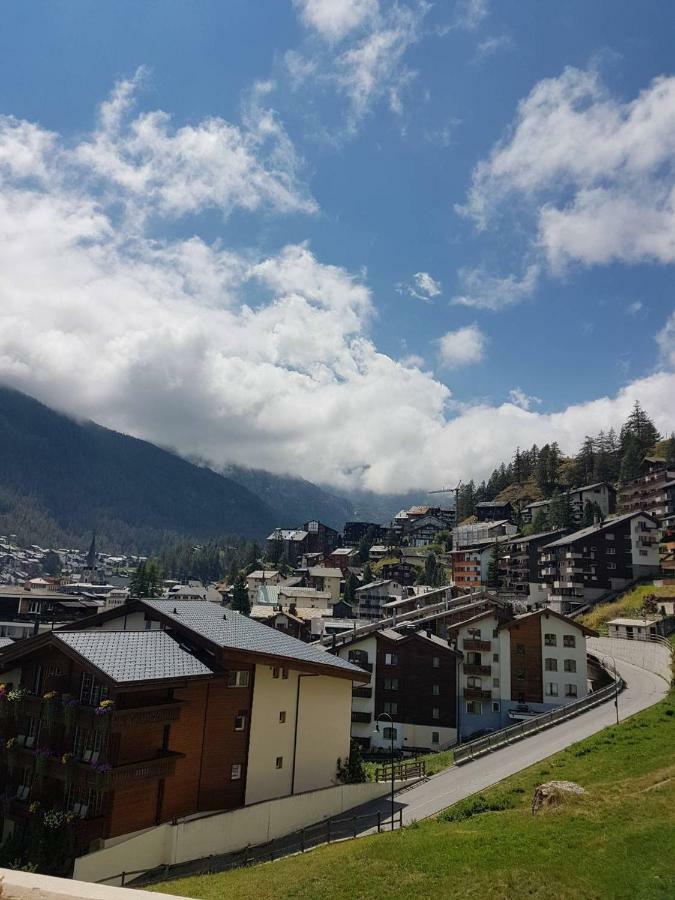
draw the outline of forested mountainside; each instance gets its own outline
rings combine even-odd
[[[564,457],[556,442],[540,446],[534,445],[528,450],[517,448],[512,458],[494,469],[488,480],[478,483],[471,481],[461,486],[458,493],[458,521],[474,515],[477,502],[488,500],[510,501],[517,507],[540,499],[549,498],[567,489],[602,481],[617,483],[629,480],[637,476],[641,459],[646,454],[653,452],[675,463],[675,436],[671,435],[662,440],[653,422],[637,402],[618,434],[612,429],[606,432],[601,431],[595,436],[586,436],[575,457]]]

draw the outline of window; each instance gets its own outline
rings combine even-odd
[[[27,766],[22,768],[18,780],[18,784],[16,792],[16,800],[26,800],[29,798],[33,775],[33,766]]]
[[[66,797],[66,808],[71,811],[81,818],[89,817],[91,818],[101,815],[103,806],[103,793],[94,789],[74,782],[70,784]]]
[[[576,673],[577,669],[576,664],[576,660],[572,659],[564,659],[564,672]]]
[[[73,740],[73,753],[75,757],[85,762],[94,764],[99,761],[104,745],[104,732],[97,730],[88,730],[76,725]]]
[[[242,764],[231,764],[231,775],[230,777],[232,781],[241,779],[242,768]]]
[[[469,628],[468,631],[472,638],[476,639],[480,639],[481,637],[481,629],[479,628]]]
[[[390,727],[384,727],[383,730],[383,738],[387,740],[397,740],[397,729]]]
[[[272,670],[272,676],[274,679],[278,679],[280,674],[280,670],[279,667],[273,667]]]
[[[557,637],[555,633],[545,633],[544,640],[545,646],[557,646]]]
[[[482,660],[481,653],[472,651],[466,653],[466,664],[471,665],[482,665]]]
[[[548,671],[553,671],[553,672],[557,671],[557,659],[553,658],[545,658],[545,670]]]
[[[547,696],[558,697],[558,684],[554,682],[546,682],[546,688],[545,692]]]
[[[432,718],[435,719],[439,719],[440,717],[440,709],[435,707],[432,710]]]
[[[516,679],[519,680],[525,680],[525,669],[518,669],[516,672]]]
[[[282,724],[286,723],[286,711],[284,710],[279,712],[279,723]]]
[[[241,711],[235,715],[235,720],[234,731],[244,731],[246,727],[247,719],[247,715],[245,711]]]
[[[577,697],[577,684],[565,684],[565,697]]]
[[[279,755],[276,759],[275,765],[276,769],[282,769],[283,767],[283,757]]]
[[[81,674],[80,691],[80,700],[85,705],[94,706],[98,706],[102,699],[106,699],[108,695],[108,689],[99,682],[95,680],[91,674],[84,672]]]
[[[606,553],[609,555],[615,555],[616,553],[616,549],[613,547],[610,547],[606,548]]]
[[[466,710],[467,714],[472,715],[481,715],[482,711],[482,705],[480,701],[467,701],[466,706]]]
[[[383,705],[384,708],[384,712],[392,716],[397,714],[398,710],[398,706],[397,702],[385,701]]]
[[[492,633],[492,637],[494,638],[498,638],[498,628],[494,628]]]
[[[384,690],[389,691],[399,691],[399,678],[384,678]]]
[[[283,667],[282,670],[282,679],[288,679],[289,675],[289,671],[287,667]]]
[[[573,635],[564,635],[563,640],[563,646],[567,648],[574,648],[576,645],[576,637]]]
[[[431,733],[431,743],[434,744],[438,744],[439,742],[439,732],[435,731]]]
[[[398,665],[398,658],[397,654],[389,653],[385,653],[385,665],[389,665],[394,666]]]
[[[17,735],[17,742],[24,745],[27,748],[31,748],[35,747],[39,730],[39,720],[33,716],[29,716],[25,719],[26,723],[25,733]]]
[[[435,669],[440,667],[440,658],[436,656],[435,655],[432,659],[432,665]]]
[[[246,670],[230,670],[228,676],[228,687],[232,688],[239,687],[248,687],[249,684],[250,672]]]
[[[437,684],[433,684],[432,687],[432,695],[437,697],[440,693],[440,686]]]
[[[611,541],[615,540],[615,535],[612,533],[606,533],[605,538],[607,541]]]
[[[607,565],[607,569],[610,570],[616,570],[616,564],[612,562],[608,562]]]
[[[348,661],[356,665],[363,665],[368,663],[368,655],[367,651],[361,650],[355,649],[357,650],[350,650],[348,654]]]
[[[56,677],[63,676],[64,672],[61,666],[57,665],[49,665],[47,668],[47,677]]]
[[[498,688],[500,685],[500,681],[499,677],[495,677],[492,679],[493,687]]]
[[[475,676],[469,676],[467,679],[467,686],[471,688],[481,688],[482,684],[482,680],[481,677]]]
[[[525,645],[521,643],[516,643],[515,650],[517,655],[525,655]]]
[[[499,654],[497,653],[493,653],[493,662],[499,662]]]
[[[495,712],[499,712],[500,710],[500,705],[499,701],[493,701],[492,706],[492,711]]]

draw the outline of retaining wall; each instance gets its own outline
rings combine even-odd
[[[387,794],[391,787],[386,783],[365,783],[338,786],[262,802],[227,812],[207,815],[180,821],[175,825],[163,824],[116,844],[78,858],[75,862],[73,878],[91,882],[112,878],[122,872],[149,870],[161,865],[171,865],[213,855],[238,851],[249,845],[261,844],[334,816]]]
[[[671,665],[671,652],[668,646],[659,642],[635,640],[628,640],[620,638],[599,637],[587,639],[587,649],[597,654],[606,654],[633,664],[659,675],[670,684],[673,676]]]

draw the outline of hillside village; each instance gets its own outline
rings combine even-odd
[[[56,867],[60,873],[142,828],[333,788],[342,781],[363,781],[362,759],[395,761],[441,752],[589,697],[608,678],[587,653],[587,641],[599,632],[585,623],[585,613],[614,605],[635,585],[652,585],[638,615],[605,617],[602,633],[626,640],[646,640],[675,633],[675,439],[659,443],[649,428],[641,441],[624,433],[624,456],[606,459],[600,442],[586,442],[576,460],[557,460],[555,448],[519,453],[486,484],[455,489],[449,503],[411,506],[384,523],[348,521],[341,532],[315,519],[271,531],[263,547],[253,542],[236,547],[194,546],[173,556],[184,569],[218,563],[219,579],[173,578],[155,558],[106,555],[93,535],[88,551],[18,546],[11,534],[0,537],[0,699],[4,796],[3,853],[33,860],[35,828],[47,840],[51,828],[67,851]],[[543,470],[538,498],[532,499],[528,485]],[[52,867],[39,850],[36,865]],[[500,479],[521,478],[503,488]]]

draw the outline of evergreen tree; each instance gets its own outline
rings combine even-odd
[[[584,505],[582,527],[589,527],[593,525],[595,520],[595,514],[594,505],[592,501],[586,500]]]
[[[375,533],[374,527],[370,526],[361,540],[359,544],[359,557],[362,564],[365,564],[369,558],[370,548],[374,545]]]
[[[594,439],[587,435],[584,440],[578,454],[575,458],[574,475],[574,480],[577,485],[589,484],[594,479],[595,461],[595,444]]]
[[[268,542],[267,559],[271,566],[274,567],[278,566],[282,558],[284,550],[284,544],[280,537],[275,537]]]
[[[143,560],[138,565],[135,572],[131,577],[129,584],[130,598],[142,598],[147,596],[147,587],[146,564]]]
[[[624,448],[621,459],[621,465],[619,479],[623,484],[639,476],[641,462],[643,455],[642,448],[637,438],[629,434],[626,440],[622,442]]]
[[[537,534],[549,531],[551,527],[547,508],[538,508],[533,517],[533,532],[531,533]]]
[[[342,598],[345,603],[354,604],[356,599],[356,590],[359,585],[358,579],[356,577],[353,573],[349,573],[345,583],[345,587]]]
[[[236,559],[233,559],[231,563],[228,575],[228,583],[231,588],[238,577],[239,572],[239,568],[237,564]]]
[[[493,547],[487,573],[487,586],[495,590],[499,589],[500,582],[499,569],[499,563],[502,556],[502,549],[500,543],[496,540]]]
[[[667,468],[671,469],[675,468],[675,433],[671,431],[670,437],[665,441],[664,455]]]
[[[363,584],[368,584],[372,582],[374,578],[371,566],[368,561],[364,566],[362,575],[363,579]]]
[[[248,616],[251,610],[251,606],[245,578],[243,572],[239,572],[235,580],[232,591],[232,598],[231,605],[232,609]]]
[[[564,498],[557,489],[553,493],[549,507],[549,520],[552,529],[557,529],[564,528],[565,515],[564,504]]]
[[[162,573],[158,561],[154,559],[149,559],[145,567],[145,597],[152,598],[161,596],[163,591],[162,578]]]
[[[639,455],[643,456],[651,451],[659,439],[659,434],[653,422],[642,408],[637,400],[622,430],[620,438],[622,463],[628,449],[628,442],[632,437],[637,444]]]
[[[44,574],[54,577],[61,575],[61,563],[59,555],[50,549],[46,554],[42,562],[42,569]]]

